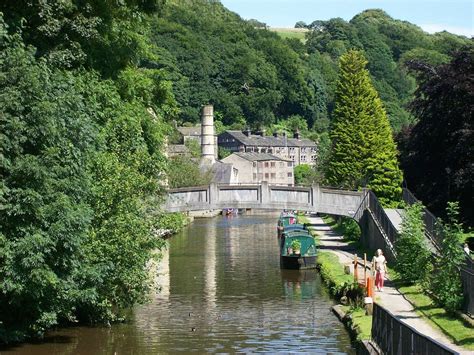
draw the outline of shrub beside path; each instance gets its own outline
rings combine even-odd
[[[421,316],[417,314],[412,305],[397,289],[392,286],[389,280],[384,287],[384,292],[375,292],[375,301],[391,312],[395,316],[399,319],[415,329],[419,332],[432,338],[453,350],[463,354],[472,354],[472,352],[463,349],[455,344],[441,332],[433,327],[424,320]],[[343,240],[343,236],[333,231],[330,226],[325,223],[321,217],[306,217],[310,225],[309,229],[313,230],[319,234],[319,249],[334,253],[338,258],[342,265],[352,264],[354,258],[355,250]],[[363,282],[363,268],[359,268],[359,274],[360,282]],[[358,255],[360,261],[362,255]]]

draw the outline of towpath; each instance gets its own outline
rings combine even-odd
[[[437,329],[435,329],[416,313],[411,303],[407,301],[403,295],[388,282],[384,287],[384,292],[376,292],[376,301],[398,318],[418,331],[432,338],[450,348],[462,354],[473,354],[471,352],[464,350],[455,344]],[[319,248],[333,253],[338,257],[341,264],[345,265],[353,263],[355,250],[350,247],[343,239],[343,236],[335,232],[319,217],[307,217],[311,226],[309,228],[317,232],[320,236],[320,244]],[[359,268],[360,281],[362,282],[363,278],[363,268]],[[361,255],[359,255],[359,262],[361,259]]]

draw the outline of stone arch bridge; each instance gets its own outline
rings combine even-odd
[[[279,210],[288,209],[304,211],[311,211],[351,217],[359,221],[360,217],[356,214],[363,204],[366,191],[353,191],[323,188],[318,185],[308,187],[273,185],[263,182],[261,184],[243,185],[235,185],[213,184],[206,186],[181,188],[169,190],[164,210],[171,212],[179,212],[233,208],[272,210]]]

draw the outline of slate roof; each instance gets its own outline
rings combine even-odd
[[[174,154],[184,154],[189,152],[188,148],[183,144],[174,144],[168,146],[168,152]]]
[[[229,130],[225,132],[230,135],[235,139],[239,141],[243,144],[247,146],[278,146],[287,147],[285,146],[294,147],[317,147],[316,143],[306,138],[297,139],[295,138],[279,136],[280,137],[253,135],[247,136],[241,131],[233,131]]]
[[[212,181],[218,183],[224,183],[228,184],[231,182],[233,171],[233,166],[234,165],[225,163],[218,161],[216,161],[213,165],[211,169],[213,174],[213,177]]]
[[[268,161],[272,160],[277,161],[291,161],[291,160],[276,156],[271,154],[265,153],[242,152],[237,153],[232,153],[240,157],[249,161]]]
[[[177,130],[184,136],[201,136],[201,125],[196,125],[198,126],[188,127],[178,127]]]

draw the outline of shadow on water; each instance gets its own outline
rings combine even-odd
[[[247,214],[243,216],[219,217],[208,219],[197,219],[185,230],[168,241],[169,247],[155,271],[155,281],[160,290],[152,295],[149,303],[135,308],[131,322],[102,328],[76,327],[63,329],[50,333],[44,342],[24,344],[5,349],[1,353],[36,354],[146,354],[188,352],[192,351],[202,353],[269,352],[354,353],[349,336],[343,326],[330,311],[332,303],[315,270],[281,270],[279,266],[278,240],[276,234],[276,215]]]

